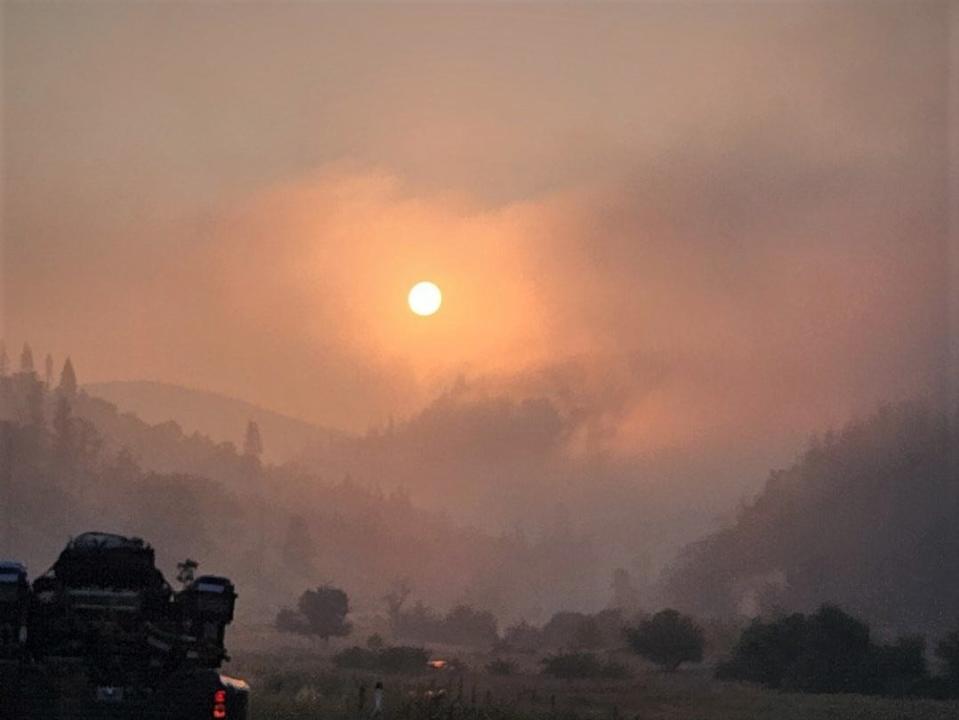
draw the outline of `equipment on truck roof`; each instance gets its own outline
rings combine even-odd
[[[243,719],[248,691],[244,683],[223,677],[217,670],[228,657],[225,647],[225,627],[233,621],[237,593],[230,579],[212,575],[198,577],[179,592],[174,592],[156,567],[154,549],[140,538],[90,531],[71,540],[50,569],[29,585],[25,566],[16,562],[0,561],[0,706],[19,709],[19,718],[157,717],[196,718],[225,717]],[[231,709],[229,715],[214,715],[214,707]]]

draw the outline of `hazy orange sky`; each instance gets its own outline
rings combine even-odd
[[[802,433],[830,426],[881,401],[942,388],[948,334],[946,188],[948,69],[946,3],[229,4],[9,3],[3,4],[4,335],[13,353],[28,339],[39,353],[72,354],[83,381],[150,378],[228,393],[306,419],[352,429],[411,414],[461,375],[501,392],[562,395],[610,424],[609,443],[628,449],[759,439],[771,427]],[[435,318],[416,318],[405,307],[406,291],[421,278],[439,283],[447,301]]]

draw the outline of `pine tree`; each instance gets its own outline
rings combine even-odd
[[[244,443],[244,454],[247,458],[255,461],[259,463],[263,450],[262,440],[257,422],[250,420],[248,424],[246,431]]]
[[[21,353],[20,366],[21,372],[26,373],[35,373],[32,350],[29,344],[25,344]]]
[[[54,362],[51,354],[47,353],[45,360],[45,385],[48,390],[52,387],[54,371]]]
[[[72,396],[76,394],[77,388],[77,380],[73,365],[70,357],[68,356],[65,361],[61,374],[59,388],[62,393],[68,396]]]
[[[0,341],[0,377],[6,377],[9,370],[9,359],[4,342]]]

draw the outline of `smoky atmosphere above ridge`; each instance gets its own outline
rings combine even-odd
[[[25,342],[58,362],[69,355],[84,385],[147,381],[223,396],[321,428],[272,456],[270,432],[262,432],[267,457],[337,480],[408,492],[413,504],[480,531],[546,533],[567,522],[590,538],[602,571],[667,563],[683,545],[713,530],[762,487],[770,470],[792,463],[813,436],[870,414],[886,402],[945,397],[950,386],[950,251],[948,242],[949,62],[947,3],[753,3],[411,4],[161,4],[8,2],[3,5],[3,338],[12,357]],[[215,441],[243,442],[244,416],[209,431]],[[592,586],[572,588],[580,607],[607,593],[606,574]],[[311,496],[299,480],[276,490],[292,507]],[[198,429],[189,411],[147,418]],[[434,284],[440,295],[410,295],[422,280]],[[524,608],[553,607],[546,600],[523,598]]]

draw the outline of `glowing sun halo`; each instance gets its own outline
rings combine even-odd
[[[408,303],[411,310],[416,314],[420,316],[429,316],[435,314],[439,309],[442,303],[442,294],[438,286],[432,282],[424,281],[416,284],[410,291],[408,297]]]

